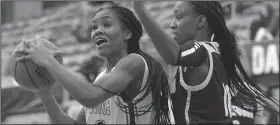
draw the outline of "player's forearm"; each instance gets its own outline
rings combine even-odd
[[[45,95],[40,97],[43,102],[44,105],[46,110],[50,117],[53,123],[58,124],[75,124],[76,122],[66,114],[64,113],[57,102],[52,94],[47,94],[49,95]]]
[[[100,93],[102,93],[102,91],[104,91],[99,88],[94,86],[89,83],[83,78],[79,75],[69,70],[60,64],[56,61],[50,61],[50,64],[46,67],[54,79],[68,91],[78,102],[87,107],[91,107],[96,105],[103,101],[97,97],[100,97]],[[94,100],[95,104],[91,103],[94,102],[91,100]]]
[[[158,52],[161,56],[166,62],[166,63],[171,64],[175,63],[175,62],[177,59],[179,51],[179,47],[177,43],[160,27],[161,26],[157,24],[155,20],[152,19],[150,15],[143,10],[139,9],[140,10],[136,10],[136,12],[138,15],[147,33],[150,37],[154,45]]]

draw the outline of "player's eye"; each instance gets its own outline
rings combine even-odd
[[[178,15],[177,15],[174,17],[178,20],[179,20],[183,17]]]
[[[98,28],[97,25],[92,25],[92,29],[91,27],[92,31],[98,30],[96,29]]]
[[[112,25],[108,22],[105,22],[104,25],[105,28],[108,28]]]

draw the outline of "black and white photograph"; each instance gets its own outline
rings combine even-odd
[[[244,124],[280,124],[279,105],[279,1],[266,0],[258,1],[253,0],[241,1],[228,0],[224,1],[158,0],[124,0],[102,1],[77,0],[59,1],[29,0],[1,0],[1,115],[1,124],[94,124],[98,125],[113,124],[227,124],[235,125]]]

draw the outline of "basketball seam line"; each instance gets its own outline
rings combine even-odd
[[[23,62],[25,66],[27,73],[32,82],[37,89],[40,90],[39,88],[35,83],[30,75],[27,67],[25,62]]]

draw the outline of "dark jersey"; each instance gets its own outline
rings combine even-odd
[[[231,106],[232,110],[232,123],[235,124],[254,124],[254,116],[253,112],[247,111],[238,107],[239,106],[233,105]]]
[[[256,111],[257,107],[257,103],[255,102],[251,102],[247,101],[250,99],[245,99],[247,98],[249,98],[244,96],[240,93],[238,93],[232,97],[232,107],[231,105],[232,113],[232,123],[235,124],[254,124],[254,117],[256,113],[257,112],[253,112]],[[238,97],[242,96],[242,98],[245,98],[244,101],[242,103],[243,106],[247,106],[246,107],[251,109],[251,111],[248,111],[243,109],[239,107],[237,102],[233,99]]]
[[[189,124],[206,123],[231,124],[231,100],[228,85],[227,87],[228,78],[225,71],[223,62],[221,60],[218,48],[217,46],[218,44],[214,42],[188,42],[184,45],[179,47],[181,50],[179,54],[178,61],[175,63],[173,68],[177,68],[173,88],[171,83],[171,91],[173,91],[171,96],[174,119],[176,124]]]

